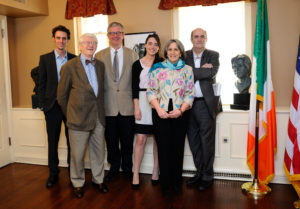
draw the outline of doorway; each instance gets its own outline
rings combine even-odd
[[[10,80],[9,59],[8,48],[7,25],[7,21],[6,16],[0,16],[0,30],[1,28],[0,35],[0,167],[2,167],[10,163],[11,163],[11,149],[10,144],[11,144],[10,140],[11,126],[11,95]]]

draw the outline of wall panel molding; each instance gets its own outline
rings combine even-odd
[[[246,163],[246,154],[248,123],[248,111],[236,111],[227,110],[219,114],[217,119],[216,136],[216,154],[214,168],[214,172],[219,175],[214,178],[225,179],[232,179],[225,176],[245,175],[248,176],[251,174]],[[35,164],[47,165],[47,141],[46,128],[44,118],[44,114],[40,111],[27,108],[13,108],[12,114],[13,116],[13,146],[15,162]],[[275,158],[275,177],[272,183],[289,183],[285,176],[283,168],[283,158],[287,133],[287,124],[289,116],[289,111],[281,111],[277,113],[277,126],[278,148]],[[146,143],[145,152],[140,172],[151,174],[153,167],[153,143],[154,137],[150,136]],[[194,165],[192,156],[187,138],[186,137],[185,145],[184,162],[183,166],[184,176],[192,176],[196,169]],[[67,167],[67,150],[65,137],[62,131],[59,147],[59,152],[60,166]],[[85,159],[86,164],[86,168],[90,168],[88,152]],[[108,170],[109,166],[105,160],[105,168]],[[236,180],[241,180],[241,178],[233,178]]]

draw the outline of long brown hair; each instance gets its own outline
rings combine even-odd
[[[160,57],[160,54],[161,44],[159,36],[155,33],[149,35],[148,36],[145,41],[145,45],[147,43],[150,38],[154,38],[157,42],[159,48],[157,53],[155,54],[155,58],[153,64],[155,64],[155,63],[163,61],[163,59],[164,58]],[[145,50],[144,55],[145,56],[147,52],[147,50]]]

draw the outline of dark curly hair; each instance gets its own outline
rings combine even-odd
[[[66,27],[62,25],[59,25],[55,27],[52,29],[52,35],[54,39],[55,37],[55,33],[58,31],[62,31],[66,33],[67,33],[67,39],[70,40],[70,30],[66,28]]]

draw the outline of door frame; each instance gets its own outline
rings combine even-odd
[[[3,57],[4,73],[5,91],[6,99],[5,103],[7,111],[7,119],[8,135],[12,140],[13,138],[12,133],[12,103],[11,88],[10,71],[9,54],[8,39],[7,18],[6,16],[0,15],[1,29],[5,30],[4,31],[4,37],[0,39],[2,43],[3,47]],[[13,141],[11,141],[11,146],[8,146],[9,160],[6,165],[13,162],[14,159],[13,154]],[[0,31],[0,35],[2,36],[2,31]],[[4,165],[6,164],[2,165],[0,166],[6,166]]]

